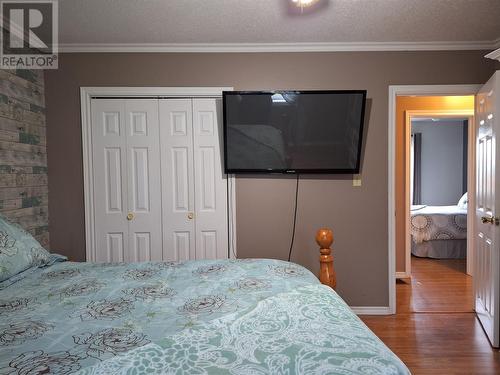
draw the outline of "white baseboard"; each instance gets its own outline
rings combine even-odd
[[[353,306],[355,307],[350,307],[353,312],[358,315],[393,315],[389,306],[361,306],[357,307]]]
[[[396,279],[409,278],[412,276],[406,272],[397,272],[396,271],[395,276]]]

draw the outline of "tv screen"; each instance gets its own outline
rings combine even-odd
[[[359,173],[366,94],[366,90],[322,91],[223,92],[223,100],[225,173]]]

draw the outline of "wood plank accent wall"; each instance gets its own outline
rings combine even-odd
[[[48,248],[49,244],[48,219],[48,189],[44,84],[43,70],[0,70],[0,212],[33,234],[44,247]]]

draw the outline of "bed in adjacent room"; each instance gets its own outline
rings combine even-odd
[[[25,232],[0,219],[0,274],[3,280],[0,285],[0,374],[52,373],[57,374],[115,374],[119,373],[196,374],[288,373],[293,374],[336,373],[363,373],[408,374],[407,368],[361,321],[332,289],[320,283],[314,275],[301,266],[284,261],[259,259],[190,261],[182,263],[169,262],[121,263],[110,264],[69,262],[63,257],[47,253]]]
[[[447,206],[435,206],[419,205],[411,206],[411,251],[413,255],[421,257],[426,257],[442,259],[462,259],[466,258],[467,248],[467,196],[465,193],[457,205]]]

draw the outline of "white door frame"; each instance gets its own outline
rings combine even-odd
[[[85,234],[86,246],[86,261],[94,261],[96,257],[94,221],[94,202],[93,179],[92,144],[91,131],[91,99],[94,97],[142,97],[161,98],[191,97],[193,98],[222,97],[222,91],[232,91],[233,87],[80,87],[81,113],[82,135],[82,148],[84,183]],[[236,258],[236,212],[235,189],[235,175],[228,175],[228,236],[229,258]]]
[[[389,310],[392,315],[396,312],[396,285],[395,281],[396,277],[396,222],[395,218],[396,210],[396,196],[395,187],[396,165],[396,100],[397,96],[439,96],[476,95],[481,85],[477,84],[475,85],[393,85],[389,86],[388,142],[388,263],[388,279],[389,301]]]

